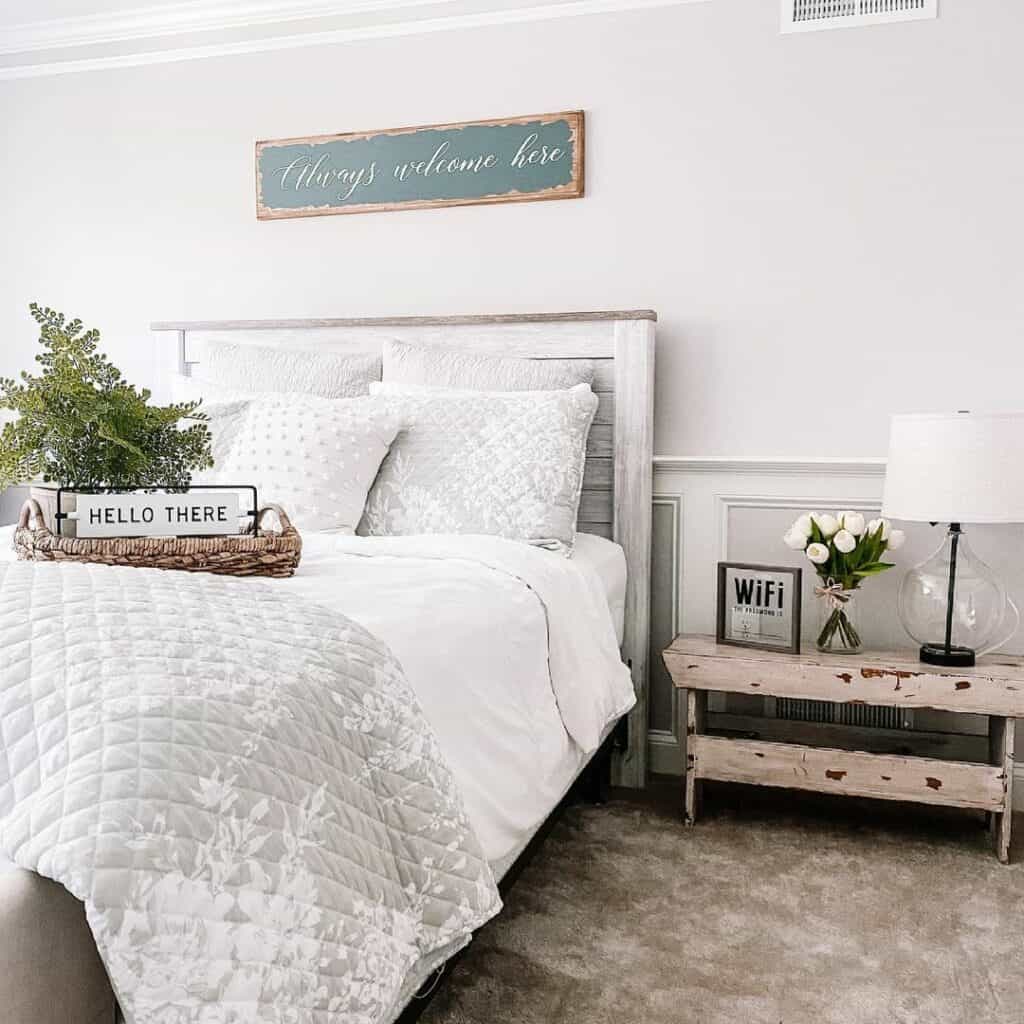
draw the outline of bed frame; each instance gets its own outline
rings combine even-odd
[[[201,364],[203,341],[214,336],[242,344],[368,353],[379,352],[386,339],[538,359],[570,359],[592,368],[599,406],[589,439],[578,528],[614,539],[625,551],[628,575],[622,655],[631,669],[637,700],[624,735],[618,735],[611,774],[616,785],[643,788],[647,773],[648,687],[653,430],[653,400],[656,314],[648,309],[635,311],[421,317],[155,322],[152,330],[175,333],[176,345],[158,346],[163,380],[176,373],[188,375]]]

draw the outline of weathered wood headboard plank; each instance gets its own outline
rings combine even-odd
[[[156,322],[153,330],[175,332],[178,344],[162,353],[165,372],[189,374],[194,366],[201,366],[203,344],[209,337],[225,337],[239,344],[357,352],[379,352],[386,339],[443,345],[524,358],[576,360],[594,372],[594,390],[599,394],[599,407],[588,440],[583,492],[578,519],[578,529],[615,539],[625,549],[628,575],[623,657],[631,664],[638,704],[630,716],[629,746],[617,759],[616,778],[622,785],[643,786],[646,774],[647,698],[653,435],[653,375],[656,314],[648,309],[615,312],[319,319],[301,320]]]

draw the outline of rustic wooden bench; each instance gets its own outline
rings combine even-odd
[[[696,823],[704,779],[986,810],[999,861],[1009,863],[1016,718],[1024,716],[1024,659],[994,655],[979,659],[977,666],[966,670],[948,670],[920,663],[911,652],[864,652],[855,655],[787,654],[717,644],[712,636],[679,636],[664,653],[665,663],[680,694],[680,711],[686,735],[685,814],[687,824]],[[711,691],[912,709],[923,708],[989,717],[988,761],[958,761],[825,746],[708,734],[707,699]]]

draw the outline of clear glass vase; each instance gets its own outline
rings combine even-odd
[[[858,591],[845,589],[837,585],[826,585],[817,589],[819,620],[816,644],[818,650],[824,653],[859,653],[863,648],[859,617]]]

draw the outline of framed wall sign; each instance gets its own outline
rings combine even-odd
[[[60,514],[59,524],[63,518],[73,518],[78,538],[142,537],[149,536],[201,536],[234,535],[239,533],[240,499],[238,491],[199,489],[189,492],[169,493],[77,493],[75,512]]]
[[[767,648],[790,653],[800,653],[801,593],[802,570],[798,568],[719,562],[718,567],[717,614],[716,638],[719,643],[750,647]]]
[[[584,114],[578,111],[511,118],[256,142],[257,218],[272,219],[490,203],[579,198],[584,191]]]

